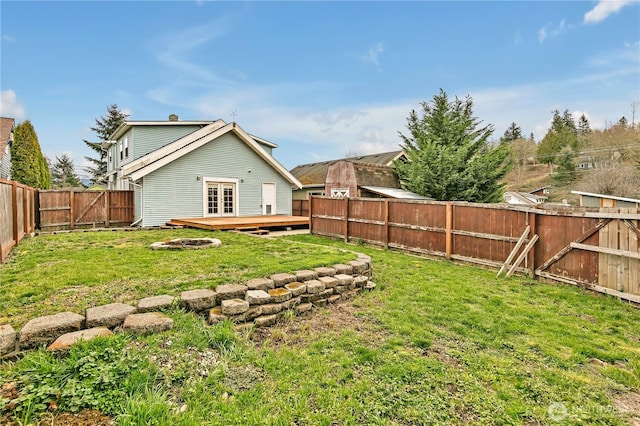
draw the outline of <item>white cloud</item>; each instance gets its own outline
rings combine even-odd
[[[543,27],[538,31],[538,39],[541,44],[549,37],[554,37],[559,35],[570,29],[574,29],[574,26],[566,23],[566,19],[562,19],[557,26],[553,27],[552,23],[549,23]]]
[[[612,14],[617,12],[625,6],[632,4],[635,0],[620,0],[616,1],[612,0],[600,0],[596,6],[584,15],[584,23],[587,24],[593,23],[597,23],[602,21]]]
[[[384,52],[384,46],[382,42],[377,42],[369,48],[368,52],[360,58],[364,61],[371,63],[378,67],[380,66],[379,62],[379,58],[380,54]]]
[[[7,34],[3,34],[2,37],[2,41],[5,42],[11,43],[15,42],[15,38],[12,36]]]
[[[545,26],[538,31],[538,39],[540,43],[543,43],[546,38],[547,38],[547,31]]]
[[[4,117],[10,117],[16,119],[24,119],[26,116],[26,112],[24,107],[17,97],[15,92],[12,90],[5,90],[0,92],[0,115]]]

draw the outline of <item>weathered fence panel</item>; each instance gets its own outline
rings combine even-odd
[[[309,200],[304,199],[306,200],[292,200],[292,215],[295,216],[301,216],[308,217],[309,213]]]
[[[10,251],[14,246],[18,245],[25,235],[32,234],[35,230],[35,199],[36,189],[16,182],[0,179],[0,263],[4,262]]]
[[[134,220],[134,202],[133,191],[123,191],[117,190],[97,191],[57,190],[39,191],[39,211],[40,215],[39,228],[46,231],[92,227],[129,226]]]
[[[538,277],[579,285],[640,303],[640,229],[640,209],[577,209],[557,211],[507,205],[384,199],[311,197],[310,201],[311,233],[341,238],[347,241],[362,241],[372,244],[501,268],[509,257],[523,259],[514,269]],[[534,246],[526,253],[527,243]]]

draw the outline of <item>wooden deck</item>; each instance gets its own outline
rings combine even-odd
[[[235,217],[184,218],[173,219],[166,224],[174,226],[183,226],[187,227],[211,230],[229,230],[255,228],[253,229],[268,228],[274,228],[294,226],[309,226],[309,217],[303,216],[271,215],[273,216],[257,216]]]

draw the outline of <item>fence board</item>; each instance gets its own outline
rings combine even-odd
[[[18,244],[27,235],[35,232],[35,220],[34,203],[36,190],[30,187],[14,181],[0,179],[0,263],[4,262],[11,249]]]
[[[640,214],[639,209],[617,209],[594,211],[584,209],[550,211],[533,208],[498,205],[420,201],[365,199],[352,198],[348,200],[314,196],[310,209],[312,233],[350,240],[360,240],[379,245],[413,252],[445,257],[500,268],[513,249],[526,227],[531,226],[528,242],[537,234],[539,239],[517,270],[535,276],[581,285],[634,301],[640,296],[640,266],[637,224]]]

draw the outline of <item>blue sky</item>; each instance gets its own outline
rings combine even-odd
[[[16,2],[0,1],[1,27],[0,115],[33,121],[43,152],[51,158],[67,152],[81,169],[84,155],[94,155],[81,140],[96,139],[90,128],[113,102],[130,114],[132,120],[165,120],[172,112],[184,119],[210,120],[234,118],[247,131],[280,145],[273,155],[289,169],[299,164],[342,157],[349,151],[361,154],[399,149],[398,131],[404,131],[408,114],[443,89],[451,96],[473,97],[476,117],[494,126],[496,140],[513,121],[540,140],[547,131],[554,108],[588,116],[593,128],[602,128],[625,115],[631,122],[633,101],[640,101],[640,1],[406,2],[212,2],[204,1]],[[636,121],[640,121],[640,106],[636,107]]]

